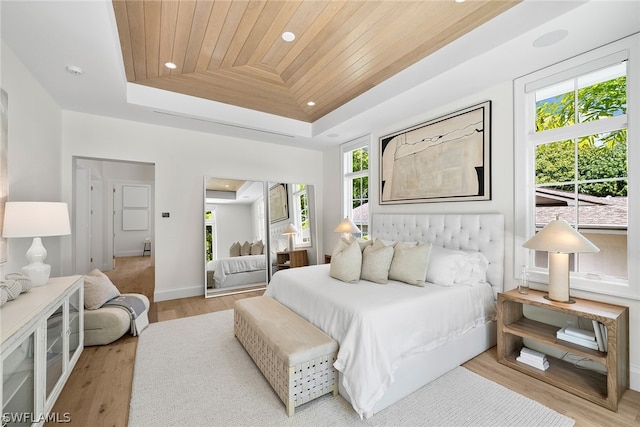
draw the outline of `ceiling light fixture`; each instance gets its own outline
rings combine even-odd
[[[306,105],[311,106],[315,106],[315,102],[311,101],[310,101],[306,103],[308,104]]]
[[[164,65],[167,68],[172,69],[176,69],[177,67],[177,65],[175,63],[171,62],[165,62]]]
[[[291,42],[296,39],[294,38],[296,37],[294,33],[290,32],[287,31],[287,32],[282,33],[282,39],[287,42]]]

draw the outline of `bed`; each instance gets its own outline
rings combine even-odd
[[[335,366],[340,372],[340,392],[361,416],[369,417],[436,378],[493,346],[496,340],[495,299],[503,287],[504,221],[502,214],[398,215],[379,214],[373,217],[371,237],[385,240],[409,242],[422,241],[440,247],[482,254],[487,259],[486,280],[471,286],[461,285],[443,286],[427,283],[422,288],[391,280],[385,285],[361,280],[356,283],[346,283],[329,277],[329,264],[287,270],[274,274],[265,294],[274,298],[300,315],[338,341],[340,346]]]
[[[207,274],[207,287],[216,289],[227,288],[231,288],[253,284],[263,284],[267,282],[266,267],[266,255],[261,254],[259,255],[250,255],[230,257],[209,261],[206,266]]]

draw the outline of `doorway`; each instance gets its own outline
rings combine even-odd
[[[154,249],[154,221],[155,165],[150,163],[80,157],[73,156],[73,163],[73,236],[73,250],[74,270],[75,274],[84,274],[96,268],[102,271],[109,271],[115,268],[114,260],[118,257],[148,256],[153,267]]]

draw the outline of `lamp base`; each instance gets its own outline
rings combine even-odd
[[[551,301],[560,303],[571,304],[575,303],[576,301],[570,298],[566,301],[561,301],[553,299],[548,295],[544,295],[544,298]]]
[[[51,266],[47,264],[41,263],[33,263],[23,267],[22,268],[23,273],[28,276],[33,286],[41,286],[46,284],[50,276]]]

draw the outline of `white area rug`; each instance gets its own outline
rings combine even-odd
[[[379,426],[546,426],[572,426],[575,421],[460,366],[367,420],[361,420],[343,397],[329,394],[299,407],[292,418],[287,417],[282,403],[233,334],[233,310],[225,311],[152,324],[140,335],[136,359],[129,419],[129,425],[133,427],[160,426],[354,426],[362,425]]]

